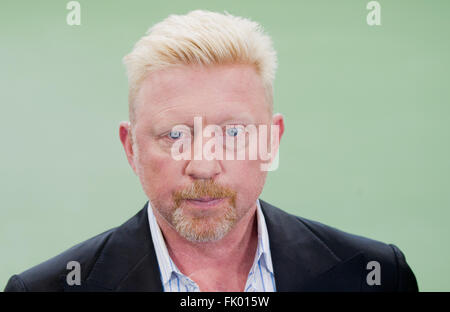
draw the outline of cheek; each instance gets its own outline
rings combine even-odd
[[[152,201],[167,202],[171,198],[172,192],[176,187],[179,180],[177,177],[181,176],[183,165],[181,161],[174,161],[170,156],[165,153],[161,153],[154,151],[150,148],[139,148],[139,159],[137,160],[138,166],[138,175],[145,193]]]
[[[238,193],[237,201],[237,205],[244,209],[245,209],[254,204],[262,191],[266,178],[268,172],[260,170],[261,161],[239,160],[231,160],[224,163],[224,167],[226,171],[226,178]]]

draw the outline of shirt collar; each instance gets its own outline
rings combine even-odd
[[[257,216],[258,238],[257,257],[258,257],[257,261],[262,256],[269,272],[273,274],[273,268],[271,256],[270,251],[270,247],[268,233],[266,224],[265,219],[260,205],[259,198],[257,201],[257,211],[256,209]]]
[[[151,234],[159,266],[161,277],[163,284],[166,284],[170,279],[173,273],[181,273],[171,259],[167,249],[167,247],[159,226],[153,213],[153,209],[149,200],[148,207],[148,216]]]
[[[168,283],[173,274],[183,275],[182,274],[173,262],[168,252],[167,247],[159,226],[154,215],[150,201],[149,201],[147,209],[148,209],[148,216],[151,234],[161,274],[161,279],[164,284]],[[257,217],[257,223],[258,239],[257,252],[255,256],[255,261],[252,267],[252,271],[262,256],[267,269],[267,270],[273,274],[273,268],[270,250],[269,240],[267,228],[264,216],[258,199],[256,203],[257,205],[256,213]]]

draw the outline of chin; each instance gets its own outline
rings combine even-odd
[[[182,207],[176,208],[172,215],[172,225],[181,236],[190,241],[195,242],[213,242],[222,239],[234,227],[237,222],[237,216],[235,208],[228,205],[228,209],[223,213],[217,216],[205,216],[199,217],[188,215]]]

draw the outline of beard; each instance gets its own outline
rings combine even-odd
[[[171,210],[169,222],[182,237],[192,242],[213,242],[221,239],[233,228],[237,221],[238,217],[236,206],[236,192],[226,187],[221,186],[210,180],[196,180],[191,186],[182,190],[173,193],[173,201],[175,204]],[[193,209],[185,205],[186,200],[195,199],[199,198],[224,199],[222,203],[217,207],[200,211]]]

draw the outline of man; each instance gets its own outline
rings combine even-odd
[[[6,287],[6,291],[418,291],[416,280],[401,251],[395,246],[349,234],[319,223],[291,215],[259,199],[266,179],[268,164],[273,163],[284,128],[283,116],[272,113],[273,99],[272,85],[276,67],[276,55],[270,39],[257,23],[230,15],[203,11],[194,11],[184,16],[173,15],[151,28],[124,59],[129,79],[129,106],[130,122],[120,123],[119,135],[130,165],[138,177],[149,200],[138,214],[122,225],[94,237],[39,265],[11,278]]]

